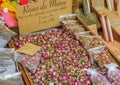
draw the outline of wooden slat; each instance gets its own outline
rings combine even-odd
[[[26,77],[25,71],[23,69],[22,65],[18,63],[18,66],[23,78],[26,84],[27,85],[31,85],[30,81],[29,81],[28,77]]]
[[[22,66],[25,74],[26,74],[27,78],[29,81],[30,85],[34,85],[32,79],[31,79],[27,69],[26,68]]]

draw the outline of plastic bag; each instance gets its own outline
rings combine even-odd
[[[0,48],[0,61],[5,60],[14,60],[14,51],[16,51],[12,48]]]
[[[105,65],[108,69],[107,75],[109,80],[112,84],[113,85],[120,85],[120,71],[117,67],[119,66],[115,63],[113,63]]]
[[[17,35],[16,33],[8,29],[4,24],[0,23],[0,47],[5,47],[10,39],[14,36]]]
[[[14,59],[14,49],[8,48],[0,48],[0,76],[5,75],[7,75],[11,73],[15,73],[16,71],[16,67]]]
[[[63,28],[68,28],[72,26],[73,27],[74,26],[78,26],[79,24],[80,23],[76,20],[71,20],[67,21],[62,21],[62,24]]]
[[[107,78],[100,74],[94,69],[88,69],[87,72],[88,75],[91,75],[90,78],[92,82],[93,85],[111,85],[109,81],[108,82]]]
[[[8,30],[10,29],[5,26],[6,25],[0,24],[0,36],[4,36],[2,37],[10,39],[14,36],[17,35],[16,33],[10,30]]]
[[[81,35],[79,41],[80,39],[81,44],[87,49],[89,49],[97,47],[104,45],[101,39],[99,38],[101,37],[95,36],[91,36],[85,35]]]
[[[16,71],[16,66],[14,61],[12,60],[2,60],[4,61],[0,61],[0,76],[5,75],[7,75],[11,73],[15,73]]]
[[[90,57],[98,64],[102,71],[106,72],[105,64],[109,64],[115,62],[112,57],[112,56],[106,48],[105,46],[101,46],[99,47],[98,47],[88,50],[89,54]]]
[[[63,15],[59,17],[60,21],[64,21],[71,20],[76,20],[76,14],[65,14],[67,15]]]
[[[91,13],[87,15],[84,15],[82,9],[78,10],[80,9],[76,10],[75,12],[79,19],[80,18],[82,21],[83,22],[88,25],[97,24],[99,23],[99,21],[95,13]]]
[[[66,29],[70,29],[71,30],[75,33],[77,33],[85,31],[85,30],[82,25],[78,25],[74,26],[70,26]]]
[[[18,73],[9,74],[4,76],[0,76],[0,84],[3,85],[25,85],[22,79],[21,74],[20,72],[16,72]]]
[[[4,39],[0,39],[0,47],[5,47],[7,45],[8,41],[9,40]]]
[[[35,73],[38,66],[40,62],[40,53],[36,53],[35,55],[31,56],[25,54],[19,53],[16,52],[15,55],[15,60],[20,63],[24,66],[29,70],[31,71],[29,72]]]
[[[73,33],[75,34],[75,38],[78,40],[80,40],[80,36],[83,35],[90,35],[90,31],[87,31],[83,32]]]

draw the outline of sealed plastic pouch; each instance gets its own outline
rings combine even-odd
[[[117,67],[119,66],[115,63],[110,63],[112,64],[108,64],[104,65],[108,68],[107,75],[107,76],[109,80],[112,84],[113,85],[120,85],[120,71]]]
[[[20,53],[16,52],[15,55],[15,60],[20,63],[27,68],[30,72],[35,73],[38,66],[40,62],[40,53],[36,53],[36,54],[32,56]]]
[[[83,32],[78,32],[73,34],[75,34],[75,38],[78,40],[80,40],[80,36],[83,35],[90,35],[90,31],[85,31]]]
[[[84,35],[80,35],[79,41],[80,39],[81,44],[83,44],[83,46],[87,49],[89,49],[97,47],[104,45],[100,37],[98,36],[92,36]]]
[[[12,48],[0,48],[0,61],[7,60],[14,60],[14,49]]]
[[[105,76],[104,76],[99,73],[94,69],[88,69],[87,72],[88,75],[90,75],[90,79],[91,79],[93,85],[112,85],[110,83]]]
[[[21,73],[19,72],[11,74],[9,74],[4,76],[0,76],[0,84],[3,85],[25,85],[21,76]]]
[[[0,69],[6,69],[1,73],[0,74],[1,75],[6,75],[10,73],[15,73],[17,70],[17,66],[15,62],[12,57],[15,57],[13,56],[8,56],[6,55],[2,56],[2,59],[1,56],[3,54],[0,54]],[[6,58],[5,59],[5,57],[6,57]]]
[[[0,23],[0,47],[5,47],[9,41],[12,37],[18,35],[16,33],[8,29],[4,24]]]
[[[78,25],[74,26],[70,26],[66,29],[70,29],[71,30],[75,33],[77,33],[85,31],[85,30],[82,25]]]
[[[5,48],[8,42],[8,40],[4,39],[0,39],[0,47],[2,47],[3,48],[4,46]]]
[[[113,58],[112,59],[112,55],[110,53],[106,48],[106,46],[99,46],[101,47],[97,47],[89,50],[88,49],[89,55],[99,66],[102,70],[106,72],[106,70],[105,65],[108,64],[115,62]]]
[[[78,26],[79,24],[80,23],[76,20],[71,20],[67,21],[62,21],[62,26],[65,28],[73,27],[74,26]]]
[[[8,29],[4,24],[0,24],[0,36],[3,36],[5,38],[11,39],[12,37],[18,35],[16,33],[10,30],[9,31],[9,27]]]
[[[59,17],[60,21],[64,21],[71,20],[76,20],[76,14],[65,14],[67,15],[63,15]]]

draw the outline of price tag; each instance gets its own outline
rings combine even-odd
[[[17,50],[17,52],[23,53],[26,54],[33,56],[40,48],[40,47],[30,43],[28,43],[22,46],[22,47]]]

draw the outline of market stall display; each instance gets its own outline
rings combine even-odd
[[[99,14],[94,14],[96,13],[90,5],[91,5],[90,0],[83,0],[82,4],[84,8],[76,10],[76,14],[70,14],[62,15],[58,18],[60,22],[59,21],[60,26],[58,27],[50,28],[45,30],[45,29],[40,31],[34,32],[28,34],[20,35],[16,36],[17,34],[7,29],[6,25],[4,25],[4,20],[3,20],[0,15],[0,38],[2,43],[0,43],[1,47],[6,47],[8,42],[9,47],[11,47],[11,49],[5,48],[0,48],[0,83],[4,85],[25,85],[23,84],[30,85],[113,85],[118,85],[120,84],[119,73],[119,67],[120,66],[116,65],[120,63],[114,60],[114,56],[115,56],[113,52],[109,47],[105,46],[107,42],[104,41],[102,36],[101,35],[99,36],[101,29],[98,31],[96,24],[100,24],[98,18]],[[17,50],[22,49],[22,51],[27,51],[22,47],[26,45],[27,44],[31,44],[36,46],[39,47],[39,51],[38,49],[37,52],[32,55],[28,53],[19,51]],[[25,5],[28,3],[32,3],[40,1],[44,1],[42,0],[20,0],[19,6],[20,5]],[[111,1],[107,0],[108,4],[110,10],[113,10],[113,5],[112,0]],[[104,0],[101,0],[101,7],[98,3],[98,10],[100,8],[104,8],[103,1]],[[95,28],[90,30],[89,27],[90,25],[94,25]],[[94,0],[93,1],[92,5],[96,7],[97,5],[94,3],[98,2]],[[110,24],[107,24],[107,27],[111,28]],[[113,39],[109,37],[110,40],[113,41]],[[115,39],[112,43],[116,42],[116,40]],[[110,1],[112,6],[111,8],[110,6]],[[26,46],[27,50],[30,48]],[[36,50],[33,47],[32,50]],[[0,2],[0,4],[2,3],[4,2]],[[98,0],[99,3],[100,0]],[[8,2],[11,3],[11,1]],[[106,22],[108,22],[107,19]],[[56,0],[55,1],[57,4]],[[63,2],[59,3],[60,4]],[[114,32],[113,35],[114,37]]]
[[[89,68],[94,68],[101,73],[107,74],[105,73],[107,72],[106,69],[108,69],[104,67],[103,69],[101,66],[102,57],[101,59],[101,57],[96,61],[92,61],[90,56],[87,55],[89,55],[87,50],[83,48],[85,44],[81,44],[81,39],[76,39],[76,36],[73,30],[71,29],[67,29],[67,27],[64,27],[64,24],[62,24],[63,28],[58,29],[54,29],[47,31],[39,32],[30,34],[23,36],[18,37],[20,38],[13,38],[15,48],[17,48],[17,49],[23,46],[24,44],[29,43],[31,43],[39,46],[43,49],[40,49],[41,58],[40,59],[40,63],[35,73],[31,73],[29,70],[27,71],[29,75],[29,77],[35,85],[41,84],[47,84],[51,83],[58,84],[71,84],[69,85],[75,84],[92,85],[90,78],[87,74],[86,72],[81,72],[82,69]],[[108,57],[110,58],[106,57],[104,64],[108,64],[110,60],[110,64],[111,63],[112,55],[108,53],[110,52],[105,50],[107,49],[106,48],[102,50],[105,51],[105,56],[110,56]],[[79,32],[80,34],[86,34],[86,33],[92,36],[90,32],[84,30],[83,32]],[[101,40],[100,43],[100,45],[99,44],[94,47],[94,46],[91,48],[98,49],[95,47],[98,47],[105,44],[103,44]],[[96,38],[91,41],[99,42],[100,38],[96,37],[98,38],[94,37]],[[72,21],[68,19],[67,22]],[[103,64],[102,64],[103,67],[105,65]],[[72,23],[68,23],[68,25],[70,24]],[[91,43],[87,44],[90,45],[90,44]],[[79,21],[78,24],[79,26]],[[84,37],[83,40],[85,39]],[[98,62],[99,61],[100,61],[100,63]],[[85,35],[81,35],[83,36]],[[87,34],[86,36],[88,36]],[[97,51],[96,49],[95,51]]]
[[[14,41],[20,44],[16,44],[16,47],[19,47],[24,44],[28,42],[30,42],[34,43],[38,45],[42,47],[42,49],[40,51],[41,55],[40,64],[38,68],[37,67],[37,72],[34,74],[31,73],[31,77],[33,80],[34,84],[42,83],[46,84],[51,82],[58,83],[62,83],[60,84],[67,83],[65,84],[71,83],[75,83],[78,76],[76,75],[79,75],[79,69],[83,69],[84,67],[89,68],[91,65],[89,61],[89,59],[84,49],[83,49],[78,41],[74,39],[74,33],[69,30],[66,30],[63,29],[59,30],[53,30],[44,34],[38,34],[38,36],[33,35],[29,38],[34,40],[29,41],[25,39],[27,39],[29,35],[25,37],[21,40]],[[73,79],[73,81],[69,82],[69,79],[70,77],[70,80]],[[43,79],[40,83],[41,77]],[[90,83],[89,81],[87,85],[91,84]],[[81,81],[79,82],[83,83],[85,82]],[[23,42],[24,43],[19,43],[19,42]],[[37,39],[37,43],[36,43],[36,39]],[[39,74],[39,79],[38,77]],[[64,78],[65,76],[65,80]],[[72,63],[74,64],[71,64]],[[69,74],[66,74],[67,73]],[[85,77],[85,74],[84,75]],[[87,78],[87,75],[86,76]]]

